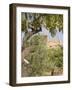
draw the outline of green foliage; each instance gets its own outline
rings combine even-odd
[[[50,48],[48,49],[48,53],[49,59],[48,57],[48,62],[50,62],[49,65],[50,69],[56,68],[63,67],[63,52],[61,47],[59,46],[56,48]]]
[[[45,42],[47,38],[47,36],[43,36],[39,34],[37,35],[32,36],[29,40],[31,45],[39,45],[43,44],[43,45],[47,42]]]
[[[37,20],[33,20],[32,25],[34,26],[34,30],[38,30],[36,29],[41,26],[39,19],[35,19]]]
[[[63,15],[61,14],[62,15],[58,14],[38,14],[32,13],[32,14],[33,19],[31,20],[32,19],[28,19],[31,14],[31,13],[25,13],[23,14],[22,15],[22,19],[21,23],[22,21],[21,25],[22,29],[21,27],[22,32],[24,29],[24,31],[28,29],[29,25],[31,24],[34,29],[32,30],[37,30],[37,28],[38,28],[42,25],[40,24],[45,24],[46,25],[46,29],[47,27],[48,29],[51,33],[52,37],[53,36],[56,34],[56,30],[60,30],[59,31],[63,30]]]
[[[49,30],[50,31],[52,36],[55,36],[57,30],[61,31],[62,29],[63,31],[63,15],[58,15],[60,14],[56,15],[58,14],[49,14],[45,16],[44,22],[46,22],[46,26]]]
[[[22,31],[26,31],[27,29],[26,24],[26,20],[23,20],[21,24],[21,29]]]
[[[21,16],[21,30],[25,32],[27,32],[29,23],[28,16],[29,13],[22,13]]]
[[[45,37],[40,35],[35,35],[34,37],[29,40],[30,44],[31,47],[32,45],[32,49],[30,51],[29,55],[26,57],[25,57],[28,61],[29,59],[30,64],[32,69],[30,73],[31,76],[37,76],[42,75],[45,69],[44,69],[46,66],[47,65],[43,63],[45,62],[47,55],[47,51],[48,53],[47,48],[44,43]]]
[[[30,71],[29,76],[36,76],[45,75],[45,73],[52,70],[56,68],[62,68],[63,66],[63,52],[61,47],[59,46],[55,48],[48,48],[48,46],[46,44],[46,38],[48,38],[44,36],[37,34],[39,35],[36,35],[28,41],[29,43],[29,47],[32,47],[28,55],[29,56],[24,57],[30,62],[31,67]]]

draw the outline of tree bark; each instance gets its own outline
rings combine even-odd
[[[54,74],[54,69],[52,69],[51,72],[51,76],[55,75]]]

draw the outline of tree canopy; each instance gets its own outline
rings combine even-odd
[[[42,25],[44,25],[47,29],[47,31],[48,29],[51,33],[53,37],[56,33],[56,30],[62,31],[61,30],[63,31],[63,15],[61,14],[45,14],[31,13],[22,13],[22,15],[21,22],[22,20],[21,26],[21,30],[27,32],[28,27],[29,28],[33,28],[33,30],[37,30],[37,28],[38,28]]]

